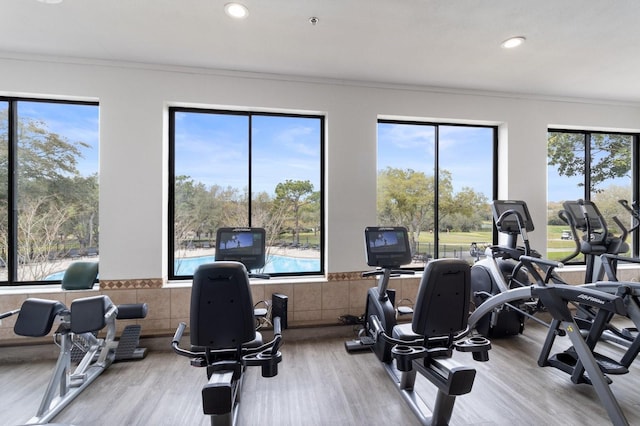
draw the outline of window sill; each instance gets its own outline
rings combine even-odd
[[[268,279],[250,278],[250,285],[258,285],[281,284],[300,284],[324,282],[328,281],[326,276],[322,275],[315,276],[293,277],[281,277]],[[176,280],[167,282],[162,288],[178,288],[191,287],[192,283],[192,280]]]

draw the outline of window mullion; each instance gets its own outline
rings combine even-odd
[[[17,188],[18,164],[17,160],[18,144],[18,133],[17,104],[15,100],[11,100],[8,104],[8,167],[9,167],[7,179],[8,190],[7,205],[8,222],[7,249],[7,264],[8,282],[11,286],[16,283],[17,277],[18,258],[17,253],[18,242],[17,231],[18,227],[17,222]]]

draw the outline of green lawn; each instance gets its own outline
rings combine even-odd
[[[447,246],[466,252],[473,241],[480,245],[485,244],[491,244],[492,240],[492,230],[485,230],[470,232],[440,232],[440,246]],[[561,239],[562,232],[570,229],[566,226],[560,225],[550,225],[547,227],[548,233],[547,246],[548,258],[554,260],[560,260],[565,258],[575,250],[575,244],[572,239],[566,240]],[[319,245],[319,234],[307,233],[300,233],[300,244]],[[425,251],[424,247],[429,247],[433,242],[433,234],[429,232],[421,232],[419,239],[420,247],[420,252]],[[282,235],[284,241],[292,241],[291,235]],[[573,261],[580,261],[582,257],[578,257]],[[538,247],[541,252],[544,248]]]

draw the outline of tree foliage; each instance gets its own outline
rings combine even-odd
[[[590,133],[590,153],[589,166],[591,186],[590,193],[594,194],[604,190],[600,185],[609,179],[624,177],[630,177],[631,167],[631,146],[628,135],[597,133]],[[585,171],[586,147],[585,135],[581,133],[557,132],[550,132],[548,140],[548,165],[557,167],[558,173],[562,176],[572,177],[577,176],[584,176]],[[584,183],[579,183],[578,186],[584,186]]]
[[[312,203],[313,199],[313,184],[308,180],[293,180],[287,179],[286,181],[277,184],[275,190],[276,196],[274,202],[275,206],[289,213],[286,218],[287,222],[291,224],[294,237],[294,244],[300,245],[299,235],[302,224],[301,221],[303,213],[309,213],[309,208],[305,212],[305,207]],[[314,199],[318,200],[319,196]]]
[[[451,173],[445,169],[441,171],[438,184],[438,209],[439,225],[435,225],[435,182],[434,177],[415,170],[388,167],[378,172],[378,193],[377,208],[379,224],[386,226],[405,226],[410,231],[412,250],[416,247],[421,232],[439,230],[464,230],[479,229],[486,214],[487,198],[482,194],[478,194],[471,188],[465,187],[459,193],[454,192]]]
[[[47,261],[60,255],[63,248],[75,247],[80,248],[98,245],[98,175],[83,176],[78,169],[78,162],[82,157],[82,149],[90,146],[82,141],[71,141],[64,137],[48,130],[46,122],[28,119],[18,119],[17,162],[16,166],[18,219],[17,224],[17,258],[22,266],[18,272],[18,279],[23,281],[40,280],[52,273],[53,263]],[[4,235],[0,240],[0,255],[4,262],[10,249],[8,245],[9,205],[8,193],[9,150],[7,109],[0,111],[0,234]]]
[[[231,187],[223,188],[217,185],[208,186],[187,176],[182,175],[175,178],[174,213],[174,243],[177,250],[185,250],[192,246],[194,240],[212,238],[219,227],[249,226],[249,201],[251,204],[251,226],[265,228],[268,246],[275,245],[281,234],[286,231],[290,231],[296,244],[300,243],[299,236],[302,229],[311,228],[317,231],[320,226],[320,193],[315,191],[310,181],[287,180],[276,185],[274,197],[265,192],[253,193],[250,202],[247,191]]]

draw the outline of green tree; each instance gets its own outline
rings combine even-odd
[[[599,185],[607,180],[622,177],[630,177],[631,167],[631,146],[628,135],[597,133],[591,133],[590,154],[590,174],[591,184],[590,193],[594,194],[603,190]],[[584,176],[585,170],[585,136],[581,133],[557,132],[550,132],[548,139],[548,165],[556,166],[559,174],[566,177]],[[581,182],[578,186],[585,186]]]
[[[59,247],[61,235],[64,240],[71,235],[80,245],[97,244],[98,228],[98,175],[82,176],[77,167],[82,155],[82,149],[90,146],[82,141],[71,141],[56,133],[49,131],[45,122],[29,119],[18,119],[18,149],[16,170],[18,219],[17,228],[17,253],[20,264],[30,265],[18,270],[18,280],[40,280],[50,274],[56,265],[48,260]],[[7,109],[0,110],[0,182],[5,182],[0,187],[0,254],[5,260],[9,250],[8,231],[8,175],[9,165],[8,148]]]
[[[410,233],[411,246],[414,251],[422,231],[434,230],[435,185],[433,176],[428,176],[424,173],[412,170],[388,167],[378,172],[378,194],[377,207],[379,224],[387,226],[406,226]],[[454,192],[451,172],[442,169],[438,185],[438,209],[439,223],[438,230],[464,230],[479,229],[487,214],[487,198],[482,194],[478,194],[471,188],[465,187],[459,193]]]
[[[620,204],[618,200],[628,199],[630,192],[629,188],[615,185],[610,185],[607,190],[596,194],[595,195],[592,201],[598,206],[598,209],[607,222],[608,231],[615,235],[619,235],[623,232],[618,226],[613,219],[614,216],[618,218],[627,230],[633,226],[633,219],[627,210]]]
[[[212,236],[219,227],[247,226],[247,193],[232,187],[224,188],[218,185],[207,186],[200,182],[195,182],[190,176],[180,175],[175,178],[174,242],[176,249],[189,248],[194,240]]]
[[[425,173],[412,170],[388,167],[378,173],[378,191],[377,208],[380,224],[387,226],[396,226],[401,225],[406,227],[410,233],[411,245],[412,250],[415,250],[421,230],[434,229],[433,218],[434,195],[435,191],[433,177],[427,177]]]
[[[288,180],[277,184],[275,190],[276,197],[274,202],[277,208],[282,208],[289,213],[288,218],[293,222],[292,226],[295,244],[300,244],[299,235],[301,226],[300,222],[301,218],[302,208],[313,200],[313,184],[308,180],[303,181],[299,180]]]

